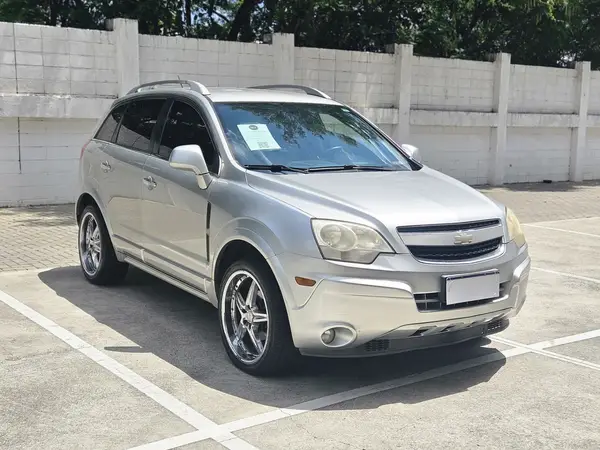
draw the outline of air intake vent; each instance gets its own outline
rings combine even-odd
[[[440,294],[439,292],[430,292],[428,293],[417,293],[413,294],[417,308],[421,312],[430,312],[435,311],[457,309],[481,305],[491,302],[496,299],[485,299],[451,305],[447,305],[441,301]],[[500,283],[499,290],[499,298],[503,297],[506,293],[506,290],[509,282]]]
[[[367,343],[364,345],[366,353],[367,352],[384,352],[388,350],[390,346],[390,340],[388,339],[377,339]]]
[[[487,329],[488,333],[491,333],[499,330],[503,328],[504,324],[502,320],[499,320],[492,322],[487,325]]]

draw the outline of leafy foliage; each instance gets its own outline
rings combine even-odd
[[[510,52],[515,63],[567,66],[575,59],[591,60],[594,67],[600,66],[600,0],[264,0],[0,0],[0,20],[86,28],[104,28],[105,19],[116,17],[134,18],[138,20],[141,33],[248,41],[260,40],[264,34],[272,32],[294,33],[296,45],[380,52],[390,43],[415,43],[415,54],[431,56],[454,57],[482,60],[499,51]]]

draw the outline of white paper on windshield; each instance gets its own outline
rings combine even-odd
[[[281,148],[272,135],[266,124],[239,124],[237,126],[241,133],[246,143],[251,151],[260,151],[279,150]]]

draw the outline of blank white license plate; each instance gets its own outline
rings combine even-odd
[[[445,276],[445,299],[447,305],[451,305],[499,297],[499,272],[496,270],[479,273]]]

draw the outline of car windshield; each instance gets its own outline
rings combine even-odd
[[[280,169],[337,170],[412,170],[408,159],[380,134],[377,130],[347,107],[336,105],[292,103],[217,103],[215,107],[220,119],[230,146],[238,162],[242,165],[252,168],[266,168],[275,166]]]

